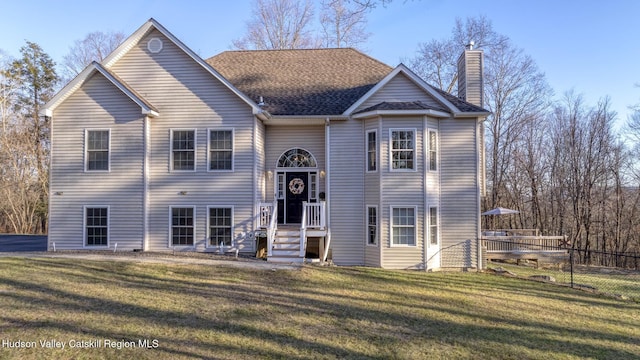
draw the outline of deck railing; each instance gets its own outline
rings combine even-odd
[[[508,236],[482,236],[482,246],[486,249],[487,253],[496,252],[507,252],[530,251],[562,251],[567,249],[567,243],[566,236],[522,236],[518,235]]]

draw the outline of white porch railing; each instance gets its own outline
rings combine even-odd
[[[302,227],[318,229],[323,230],[326,228],[326,202],[322,201],[315,203],[311,203],[303,202],[303,214]]]
[[[322,201],[317,203],[311,203],[303,202],[303,210],[301,223],[300,240],[300,257],[305,257],[306,254],[307,238],[306,234],[308,229],[317,229],[324,230],[326,227],[326,202]]]
[[[259,227],[265,229],[269,227],[271,217],[274,212],[273,211],[274,203],[269,203],[261,202],[259,205]]]
[[[261,216],[261,224],[262,226],[263,217],[267,225],[267,257],[271,257],[273,253],[273,245],[277,229],[277,220],[278,202],[274,200],[273,204],[261,204],[260,218]],[[268,215],[264,215],[264,211],[268,211]],[[263,210],[263,205],[265,205]]]

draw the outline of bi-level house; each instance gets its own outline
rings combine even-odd
[[[484,183],[482,122],[489,113],[482,108],[482,51],[465,50],[460,58],[460,98],[433,88],[402,64],[393,68],[353,49],[322,49],[267,51],[227,51],[204,61],[154,19],[150,19],[101,63],[94,62],[65,87],[44,107],[43,114],[51,119],[50,217],[49,250],[84,249],[135,251],[256,252],[259,240],[266,238],[266,251],[269,261],[301,261],[306,258],[332,259],[335,264],[417,269],[472,268],[479,266],[480,199]]]

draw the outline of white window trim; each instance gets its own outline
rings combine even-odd
[[[182,173],[197,172],[197,151],[198,147],[197,138],[197,129],[193,128],[170,128],[170,136],[169,153],[170,151],[169,162],[170,160],[169,166],[170,172]],[[193,170],[174,170],[174,155],[173,142],[174,132],[177,131],[193,131],[194,135],[194,166]]]
[[[110,207],[109,205],[84,205],[83,208],[83,248],[92,249],[102,249],[109,248],[110,242],[110,232],[111,228],[110,223],[111,222]],[[87,245],[88,240],[87,227],[87,208],[107,208],[107,245]]]
[[[111,157],[112,151],[111,142],[112,138],[111,133],[111,128],[94,128],[96,129],[90,128],[92,129],[85,129],[84,146],[84,172],[95,173],[93,172],[100,173],[106,173],[111,172]],[[108,170],[89,170],[88,167],[89,160],[88,155],[89,150],[88,147],[88,133],[91,131],[107,131],[109,135],[108,152]]]
[[[389,128],[388,140],[389,172],[416,172],[418,168],[416,152],[417,152],[417,128]],[[393,169],[393,154],[394,150],[393,147],[392,132],[400,131],[413,132],[413,147],[412,151],[413,155],[413,169]],[[398,150],[401,151],[407,151],[406,150]]]
[[[365,168],[367,173],[377,173],[380,166],[379,155],[379,140],[378,133],[377,129],[375,129],[366,131],[365,138],[365,164],[366,162]],[[369,170],[369,134],[374,132],[375,136],[375,153],[376,157],[375,166],[375,170]]]
[[[440,242],[440,211],[439,206],[429,206],[428,209],[429,213],[428,220],[428,227],[429,231],[428,235],[429,235],[427,240],[428,242],[428,246],[439,246]],[[435,244],[431,242],[431,233],[432,229],[431,216],[431,209],[432,209],[435,208],[436,210],[436,242]]]
[[[417,231],[418,227],[418,207],[416,206],[391,205],[389,210],[389,225],[390,223],[389,232],[389,247],[404,247],[406,248],[417,247],[418,243],[418,235]],[[398,209],[400,208],[410,208],[414,209],[414,226],[413,224],[414,232],[414,244],[393,244],[393,230],[394,226],[393,219],[393,209]],[[407,226],[401,226],[404,227],[409,227]]]
[[[380,222],[379,220],[380,216],[377,205],[366,205],[366,214],[365,229],[366,239],[365,241],[367,246],[372,247],[378,247],[380,243],[380,232],[379,230],[380,226]],[[370,244],[369,241],[369,209],[371,208],[375,209],[376,213],[376,240],[375,244]]]
[[[196,205],[173,205],[169,206],[168,219],[168,248],[174,248],[187,249],[196,247],[197,233],[196,234],[197,226],[197,220]],[[193,208],[193,245],[173,245],[172,240],[173,236],[172,229],[173,228],[172,221],[172,210],[175,208]]]
[[[207,249],[218,249],[222,248],[230,249],[235,247],[235,241],[236,243],[235,234],[235,220],[234,218],[235,210],[233,205],[211,205],[207,206],[206,223],[206,240],[205,244]],[[231,209],[231,246],[218,246],[210,245],[210,210],[219,208],[227,208]]]
[[[236,154],[235,147],[236,143],[235,138],[235,128],[207,128],[207,163],[206,167],[208,172],[235,172],[235,152]],[[210,140],[211,131],[231,131],[232,140],[232,149],[231,147],[232,154],[231,165],[231,169],[221,169],[223,170],[215,169],[210,169],[211,151]]]
[[[424,143],[426,144],[425,149],[426,149],[425,153],[427,161],[426,164],[426,171],[428,172],[437,173],[440,168],[440,148],[439,133],[437,129],[432,128],[428,128],[426,132],[426,138]],[[432,132],[436,134],[435,146],[436,160],[435,158],[436,169],[431,171],[431,159],[430,136]]]

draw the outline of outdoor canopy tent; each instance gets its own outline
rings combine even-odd
[[[481,213],[483,214],[480,215],[498,215],[511,214],[515,214],[519,213],[519,211],[505,208],[499,207],[494,209]]]

